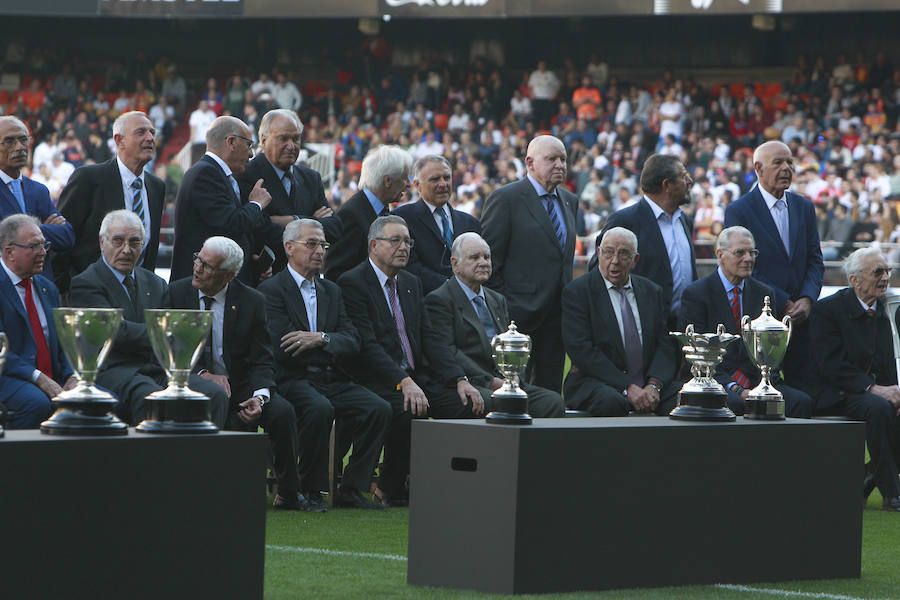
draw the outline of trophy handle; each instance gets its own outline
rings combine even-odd
[[[752,346],[752,340],[751,319],[749,315],[744,315],[741,320],[741,325],[739,333],[748,349]]]
[[[785,344],[788,346],[792,335],[793,322],[792,318],[788,315],[783,318],[782,322],[787,328],[787,339]]]

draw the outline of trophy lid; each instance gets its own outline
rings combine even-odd
[[[505,348],[511,348],[527,346],[530,344],[531,338],[526,334],[521,333],[518,331],[514,321],[511,321],[509,325],[508,330],[502,333],[495,335],[491,343],[492,346],[500,345]]]
[[[785,323],[774,318],[772,314],[771,304],[769,296],[765,296],[763,309],[758,317],[750,322],[749,325],[752,331],[760,332],[777,331],[787,331],[788,327]]]

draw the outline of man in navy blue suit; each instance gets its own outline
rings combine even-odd
[[[65,389],[71,389],[75,384],[72,370],[60,347],[51,310],[59,305],[58,290],[49,279],[40,275],[46,261],[48,244],[35,217],[21,214],[6,217],[0,224],[0,247],[2,254],[0,277],[0,328],[5,332],[9,344],[4,371],[0,379],[0,400],[13,414],[8,424],[10,429],[34,429],[50,415],[50,399]]]
[[[751,231],[755,238],[760,253],[753,272],[754,277],[772,288],[775,294],[775,307],[779,313],[790,315],[793,321],[793,333],[782,367],[786,382],[791,386],[811,390],[808,318],[814,302],[818,299],[823,282],[824,267],[813,204],[802,196],[787,191],[792,182],[794,167],[792,154],[787,145],[777,141],[769,141],[758,147],[754,153],[754,165],[758,179],[758,185],[725,210],[725,228],[740,225]]]
[[[54,251],[68,251],[74,246],[75,238],[73,228],[57,210],[51,201],[47,187],[22,175],[22,170],[26,165],[28,158],[28,149],[32,139],[25,124],[15,117],[5,116],[0,118],[0,188],[0,219],[13,214],[23,213],[37,217],[40,222],[39,227],[45,238],[53,244]],[[53,275],[50,261],[44,261],[43,275],[53,281]]]

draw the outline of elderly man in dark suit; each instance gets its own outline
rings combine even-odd
[[[491,276],[491,263],[490,248],[478,233],[468,232],[459,235],[453,243],[451,261],[454,276],[428,295],[425,302],[434,329],[440,340],[452,350],[456,361],[465,371],[471,383],[476,386],[486,403],[490,403],[491,394],[503,385],[503,377],[493,359],[490,343],[493,336],[504,331],[509,323],[506,299],[484,285]],[[534,417],[563,417],[565,410],[562,399],[558,393],[522,382],[521,386],[528,395],[528,413]]]
[[[207,132],[207,153],[185,173],[176,201],[174,219],[175,237],[170,282],[190,276],[193,268],[193,254],[198,251],[207,238],[220,235],[232,238],[244,249],[245,261],[238,278],[249,285],[254,285],[260,279],[253,261],[253,236],[270,222],[263,211],[271,201],[271,196],[263,186],[263,179],[258,179],[247,195],[247,202],[242,205],[240,190],[235,177],[243,173],[251,156],[252,134],[246,124],[234,117],[222,116],[214,120]]]
[[[359,184],[359,191],[348,199],[339,209],[337,213],[343,226],[343,234],[331,248],[326,259],[325,272],[326,279],[337,281],[340,275],[365,261],[367,256],[367,235],[371,224],[377,217],[389,215],[391,204],[399,201],[402,195],[408,191],[410,183],[409,178],[412,162],[410,153],[396,145],[383,145],[369,151],[362,163]]]
[[[835,414],[866,422],[866,438],[871,462],[868,466],[863,488],[864,500],[876,485],[881,492],[883,509],[900,513],[900,485],[898,469],[900,394],[889,318],[896,322],[896,315],[886,313],[884,299],[888,288],[891,271],[885,258],[875,247],[855,250],[843,263],[850,286],[814,303],[810,318],[812,368],[817,387],[816,414]]]
[[[410,258],[406,270],[418,276],[426,294],[439,287],[452,276],[450,258],[453,239],[465,232],[481,233],[481,226],[475,218],[450,206],[449,201],[452,194],[451,166],[445,157],[437,155],[427,155],[415,161],[413,185],[421,198],[416,202],[400,206],[391,213],[402,217],[407,223],[411,236],[417,242],[410,250]]]
[[[622,416],[631,412],[653,412],[663,416],[674,408],[679,384],[674,382],[679,358],[678,348],[668,334],[665,305],[662,289],[650,280],[633,274],[632,269],[639,259],[636,236],[628,229],[618,227],[609,230],[604,234],[598,247],[599,267],[569,284],[563,292],[563,338],[572,366],[565,383],[565,400],[570,408],[589,411],[593,416]]]
[[[193,276],[173,282],[169,287],[169,304],[174,309],[212,310],[213,314],[210,340],[194,370],[201,377],[220,386],[230,399],[227,429],[256,431],[260,424],[268,435],[271,443],[274,471],[278,485],[273,507],[277,509],[302,510],[309,508],[306,499],[300,492],[297,468],[297,450],[298,438],[295,412],[290,404],[274,391],[273,366],[273,353],[267,329],[266,311],[260,309],[266,298],[259,292],[235,279],[244,259],[241,247],[230,238],[215,236],[205,241],[195,259]]]
[[[493,271],[489,286],[505,296],[509,303],[510,316],[521,331],[532,336],[532,357],[526,377],[533,384],[559,392],[562,386],[564,355],[561,331],[560,299],[563,287],[572,280],[576,236],[575,219],[578,200],[561,185],[565,181],[567,170],[565,147],[559,139],[547,135],[534,138],[528,145],[526,160],[527,174],[525,178],[495,190],[486,201],[482,217],[483,236],[491,248]]]
[[[8,346],[5,365],[0,380],[0,403],[15,413],[7,425],[12,429],[35,429],[51,414],[50,399],[65,389],[71,389],[75,384],[72,370],[59,344],[52,311],[59,305],[58,291],[51,281],[41,275],[47,255],[47,242],[35,217],[23,214],[14,214],[0,221],[0,266],[0,329],[6,334]]]
[[[251,160],[243,174],[238,179],[245,202],[257,180],[262,179],[263,185],[271,196],[271,202],[263,211],[270,222],[256,238],[268,246],[275,254],[273,273],[281,271],[287,262],[282,243],[283,228],[292,221],[302,218],[312,218],[322,223],[327,241],[333,243],[342,236],[343,226],[339,217],[333,213],[326,200],[321,178],[318,172],[305,166],[295,164],[299,154],[303,124],[294,111],[287,109],[274,109],[263,115],[259,128],[259,138],[262,151]]]
[[[69,301],[72,306],[96,308],[122,308],[123,319],[106,359],[96,379],[97,383],[113,392],[119,400],[117,411],[121,418],[133,425],[143,420],[146,412],[145,399],[149,394],[165,387],[168,379],[152,350],[144,317],[144,310],[169,307],[168,290],[164,281],[149,270],[136,266],[141,254],[144,230],[139,217],[130,210],[117,210],[106,215],[100,225],[99,239],[101,258],[72,280]],[[190,387],[211,398],[211,419],[220,428],[224,427],[228,408],[228,398],[221,387],[192,373],[189,380]]]
[[[98,165],[86,165],[76,170],[63,190],[59,202],[60,212],[74,227],[75,245],[71,253],[59,253],[55,259],[57,280],[62,291],[67,291],[70,279],[98,260],[101,253],[97,241],[101,222],[107,213],[120,209],[132,210],[143,224],[145,244],[138,259],[137,265],[152,272],[156,267],[162,211],[165,203],[165,182],[143,169],[155,156],[155,127],[143,112],[134,111],[122,114],[113,122],[113,137],[117,147],[117,157]]]
[[[683,294],[678,328],[681,332],[691,323],[697,333],[715,332],[719,324],[723,324],[728,333],[741,335],[741,318],[748,314],[752,320],[760,316],[766,295],[774,302],[774,290],[750,276],[758,254],[752,233],[743,227],[735,226],[721,231],[716,244],[718,268],[711,274],[689,285]],[[716,368],[715,378],[728,392],[728,406],[737,414],[744,414],[743,402],[749,394],[749,390],[759,384],[761,376],[758,368],[750,357],[744,344],[738,341],[728,345],[725,356]],[[777,373],[772,376],[773,385],[783,394],[785,401],[786,416],[807,418],[812,415],[813,403],[807,394],[783,383]],[[773,308],[773,312],[777,317],[778,311]]]
[[[362,342],[362,352],[346,365],[356,380],[389,402],[393,410],[393,417],[385,439],[384,462],[379,483],[382,502],[389,506],[404,506],[409,502],[406,481],[409,470],[411,417],[468,418],[484,414],[485,406],[482,396],[469,382],[464,370],[458,365],[448,347],[442,343],[431,325],[418,278],[402,270],[406,266],[413,243],[404,219],[391,215],[375,219],[369,230],[369,259],[342,275],[338,283],[342,288],[349,315],[359,332]]]

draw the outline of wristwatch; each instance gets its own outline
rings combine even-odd
[[[321,338],[324,344],[326,345],[331,342],[330,341],[330,337],[327,333],[323,332],[321,334]]]
[[[464,381],[468,382],[469,380],[467,376],[463,375],[463,376],[457,378],[457,384],[462,381]]]
[[[658,394],[661,393],[661,388],[656,383],[652,382],[648,382],[648,385],[652,386],[657,392]]]

